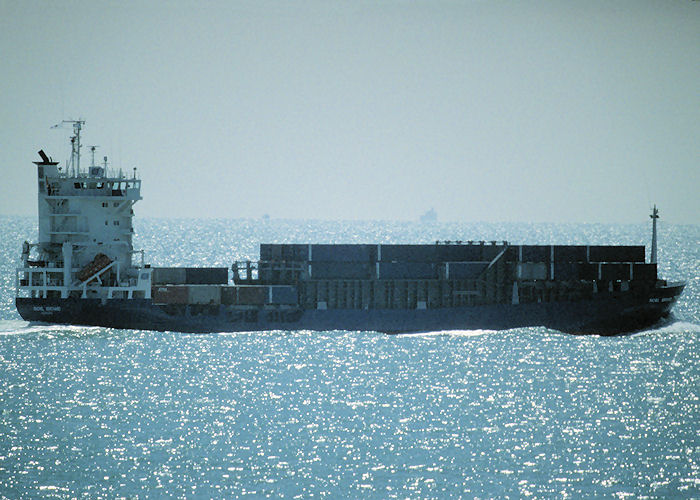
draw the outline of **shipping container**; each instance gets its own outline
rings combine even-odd
[[[264,261],[268,261],[272,260],[272,254],[273,254],[272,250],[273,244],[268,244],[264,243],[259,245],[259,248],[260,260]]]
[[[587,262],[587,246],[583,245],[558,245],[554,247],[554,261],[560,263],[583,262]]]
[[[437,268],[436,264],[428,262],[381,262],[379,265],[379,279],[435,279],[437,276]]]
[[[272,246],[272,251],[271,260],[278,261],[282,260],[282,251],[283,245],[279,244],[275,244],[277,245]]]
[[[604,263],[600,265],[600,279],[607,281],[630,280],[630,265],[622,263]]]
[[[228,268],[203,267],[201,268],[186,268],[186,283],[194,285],[212,285],[217,284],[224,285],[228,283]]]
[[[308,260],[308,244],[288,244],[260,244],[260,260],[267,261],[278,261],[303,262]]]
[[[308,260],[308,244],[260,244],[260,259],[263,260],[286,261],[291,262]]]
[[[522,262],[517,264],[517,278],[523,280],[546,280],[548,276],[548,267],[545,263],[539,262]]]
[[[237,305],[237,292],[238,286],[221,286],[221,303],[225,305]]]
[[[453,262],[478,261],[485,260],[482,258],[483,250],[483,245],[461,245],[441,244],[436,247],[437,260],[440,262]]]
[[[311,246],[311,256],[310,260],[314,262],[369,262],[371,254],[371,247],[375,245],[357,244],[315,244]]]
[[[638,262],[643,263],[645,259],[645,246],[590,246],[590,262]]]
[[[645,252],[645,246],[640,245],[636,246],[632,246],[626,250],[626,258],[623,260],[626,262],[630,262],[645,263],[646,259]]]
[[[258,286],[253,285],[249,286],[237,286],[238,298],[237,303],[240,305],[263,305],[269,300],[269,291],[267,286]]]
[[[551,246],[547,245],[523,245],[519,247],[519,260],[523,262],[550,262]]]
[[[269,288],[268,303],[278,305],[296,305],[298,302],[297,286],[270,286]]]
[[[311,279],[368,279],[374,276],[374,265],[366,262],[318,262],[314,261],[311,265]]]
[[[188,285],[188,304],[206,304],[215,305],[221,303],[221,286],[217,285]]]
[[[292,262],[297,260],[297,245],[293,244],[283,244],[281,247],[281,260],[285,261]]]
[[[152,277],[152,284],[156,285],[165,284],[186,284],[186,268],[182,267],[157,267],[153,268]]]
[[[497,257],[504,251],[506,247],[501,245],[488,244],[483,246],[482,251],[482,260],[490,262]]]
[[[294,251],[295,261],[305,262],[309,260],[309,244],[296,244],[294,247]]]
[[[446,279],[474,279],[479,277],[484,271],[488,267],[488,263],[470,262],[450,262],[445,264],[446,275]]]
[[[423,245],[393,244],[382,244],[378,250],[378,260],[389,263],[392,262],[403,263],[407,262],[426,263],[432,263],[438,261],[438,245],[433,244]]]
[[[184,285],[168,285],[166,286],[156,286],[152,287],[152,302],[160,304],[189,304],[189,293],[188,286]]]

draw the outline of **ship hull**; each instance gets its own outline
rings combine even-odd
[[[501,330],[522,327],[542,326],[574,334],[618,335],[650,327],[669,315],[672,306],[683,290],[684,284],[679,283],[657,288],[645,295],[619,293],[615,295],[603,293],[594,299],[574,302],[551,302],[520,304],[505,304],[418,310],[396,309],[334,310],[272,309],[253,309],[243,310],[222,305],[155,304],[149,299],[94,299],[16,298],[16,306],[22,318],[28,321],[118,328],[200,333],[232,331],[299,330],[356,330],[401,333],[480,329]]]

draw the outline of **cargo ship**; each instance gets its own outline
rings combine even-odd
[[[26,321],[164,331],[199,332],[286,330],[355,330],[402,333],[481,329],[498,330],[539,325],[568,333],[616,335],[650,327],[669,314],[686,283],[665,281],[657,276],[657,208],[653,207],[651,257],[646,263],[645,246],[557,245],[521,245],[500,241],[442,241],[426,244],[261,244],[259,262],[236,262],[229,268],[155,267],[146,263],[144,252],[133,250],[133,205],[140,200],[141,180],[133,173],[108,168],[107,158],[98,166],[93,156],[89,167],[81,170],[80,135],[84,120],[72,121],[71,156],[64,169],[40,150],[37,171],[39,240],[35,243],[24,242],[16,277],[16,308]]]

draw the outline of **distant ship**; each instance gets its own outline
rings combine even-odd
[[[437,217],[437,212],[432,208],[420,216],[420,222],[423,223],[433,223],[437,222],[438,216]]]
[[[133,205],[140,200],[141,181],[134,172],[130,175],[108,169],[106,156],[103,165],[92,164],[84,171],[80,165],[80,133],[84,121],[71,121],[73,128],[71,159],[64,170],[41,150],[37,168],[39,242],[23,244],[20,267],[16,271],[16,308],[26,321],[165,331],[200,332],[280,330],[362,330],[395,333],[543,326],[570,333],[613,335],[649,327],[668,315],[686,283],[670,283],[657,277],[657,210],[654,206],[651,259],[647,264],[644,246],[557,245],[514,245],[507,242],[466,241],[408,245],[382,244],[261,244],[259,262],[237,262],[230,268],[153,267],[145,262],[144,252],[133,250]]]

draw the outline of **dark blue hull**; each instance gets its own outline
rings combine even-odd
[[[28,321],[135,329],[200,333],[230,331],[297,330],[356,330],[401,333],[480,329],[499,330],[522,327],[543,326],[569,333],[611,335],[626,333],[651,326],[669,314],[672,306],[684,288],[683,283],[656,288],[651,294],[643,296],[623,293],[611,294],[604,293],[591,300],[572,302],[547,302],[512,305],[502,304],[422,310],[388,309],[344,310],[260,309],[242,310],[223,305],[201,305],[153,304],[150,299],[112,299],[104,302],[98,299],[60,299],[16,298],[16,306],[22,318]]]

